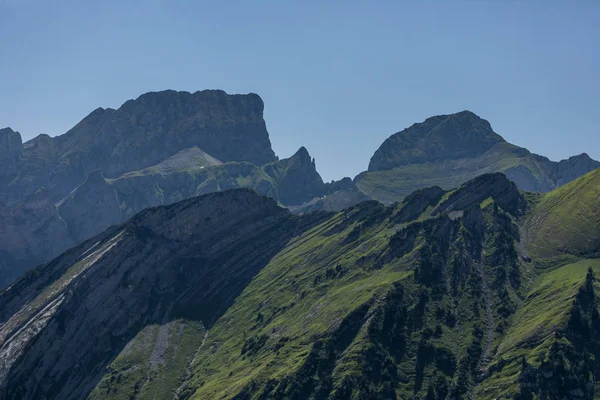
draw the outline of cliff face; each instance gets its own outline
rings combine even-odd
[[[20,134],[9,128],[0,129],[0,185],[5,185],[9,183],[16,177],[17,173],[21,166],[22,160],[22,142]]]
[[[159,163],[181,150],[197,146],[220,161],[245,161],[259,165],[275,160],[263,117],[264,104],[258,95],[229,95],[222,91],[205,91],[193,93],[170,91],[148,93],[124,103],[118,110],[98,108],[65,134],[54,138],[38,137],[23,147],[23,158],[26,165],[22,167],[16,180],[2,190],[3,200],[9,203],[15,202],[41,187],[47,188],[57,202],[85,179],[86,175],[96,170],[101,170],[105,177],[114,178],[127,172],[139,170]]]
[[[0,289],[36,263],[47,261],[70,247],[99,233],[110,226],[121,223],[146,207],[169,204],[198,195],[235,188],[248,187],[288,205],[300,204],[324,193],[324,185],[306,149],[280,162],[273,152],[263,116],[264,105],[258,94],[231,95],[219,90],[208,90],[194,93],[169,91],[148,93],[129,101],[116,110],[99,108],[90,114],[64,135],[52,138],[42,134],[22,145],[19,133],[7,128],[0,131],[0,201],[5,209],[0,219],[9,239],[0,246]],[[42,215],[20,212],[27,198],[35,195],[40,189],[48,196],[47,212]],[[62,232],[42,238],[40,232],[54,232],[60,224]],[[46,227],[41,231],[28,228],[37,224]]]
[[[75,248],[21,280],[0,295],[0,398],[36,399],[41,398],[75,399],[84,397],[97,385],[107,366],[146,325],[164,324],[184,318],[194,324],[209,326],[229,307],[236,296],[252,278],[286,243],[292,236],[311,225],[276,205],[274,201],[247,190],[239,190],[212,194],[178,203],[172,206],[147,209],[126,224],[111,229],[99,236]],[[164,355],[156,355],[156,363],[162,363]]]

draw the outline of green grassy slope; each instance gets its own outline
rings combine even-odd
[[[495,372],[485,379],[478,388],[478,398],[485,399],[492,399],[504,397],[511,398],[517,395],[519,388],[517,383],[522,372],[522,362],[523,358],[531,365],[538,367],[546,357],[554,343],[568,340],[563,338],[561,333],[567,325],[576,295],[585,281],[588,268],[592,268],[596,274],[600,275],[600,260],[582,260],[575,263],[566,265],[547,273],[540,275],[535,281],[516,314],[512,324],[499,344],[495,361],[489,368]],[[600,284],[595,282],[596,290],[600,289]]]
[[[531,182],[522,182],[533,187],[538,181],[544,188],[549,184],[545,180],[544,165],[540,164],[538,158],[523,149],[505,142],[500,142],[481,155],[476,157],[409,164],[387,170],[365,172],[357,177],[356,184],[360,191],[371,197],[384,203],[399,201],[414,191],[425,187],[436,186],[448,190],[460,185],[484,173],[502,172],[522,166],[526,168],[530,173]]]
[[[178,303],[180,296],[174,296],[173,309],[181,308],[176,320],[164,317],[164,323],[153,322],[138,332],[109,364],[89,397],[113,399],[149,398],[265,400],[441,399],[593,399],[600,380],[600,321],[598,297],[600,258],[594,258],[595,241],[579,247],[568,229],[585,229],[586,236],[597,237],[600,225],[577,223],[595,217],[597,208],[598,171],[544,196],[524,194],[502,174],[486,174],[448,192],[436,187],[421,190],[388,207],[370,200],[338,213],[309,214],[292,221],[305,221],[304,228],[288,232],[279,223],[269,238],[251,229],[256,237],[239,250],[246,250],[265,261],[242,286],[234,274],[215,275],[193,282],[209,292],[240,286],[229,307],[213,319],[185,319],[190,315],[206,312],[204,303]],[[534,240],[543,232],[542,240],[565,241],[569,255],[541,253]],[[281,246],[267,257],[253,247],[276,239]],[[63,278],[88,272],[84,264],[76,264]],[[234,241],[219,248],[224,256],[240,246]],[[185,218],[169,213],[169,223],[184,226]],[[230,262],[238,268],[250,261],[244,254]],[[219,256],[205,265],[223,266]],[[180,268],[165,261],[166,272]],[[232,231],[224,230],[217,236],[227,239]],[[223,223],[213,221],[213,229]],[[131,285],[127,290],[142,290]]]
[[[517,276],[521,268],[514,245],[515,226],[511,216],[495,205],[495,196],[479,196],[468,204],[463,196],[443,196],[443,192],[434,191],[411,197],[414,203],[402,203],[387,209],[373,202],[368,202],[341,213],[295,239],[266,266],[211,329],[178,393],[183,398],[205,399],[312,398],[348,398],[425,397],[429,391],[440,398],[444,393],[463,398],[475,389],[480,371],[492,361],[494,348],[501,342],[501,332],[508,327],[521,291]],[[444,215],[434,218],[427,217],[435,207],[427,204],[425,199],[446,206],[456,197],[463,206],[453,211],[463,214],[454,221]]]
[[[172,398],[182,379],[187,373],[187,366],[193,361],[196,351],[201,344],[206,333],[201,324],[195,321],[176,320],[159,325],[147,325],[130,341],[122,352],[107,368],[107,372],[91,394],[88,399],[104,399],[109,398],[122,400],[137,399],[163,399]]]
[[[530,251],[539,257],[550,258],[562,256],[566,254],[585,257],[600,257],[600,169],[597,169],[545,195],[536,206],[526,225]]]

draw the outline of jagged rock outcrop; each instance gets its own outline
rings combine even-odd
[[[323,195],[325,191],[325,184],[316,170],[315,160],[311,158],[305,147],[301,147],[294,155],[287,159],[280,160],[264,166],[264,170],[275,182],[278,189],[278,199],[283,203],[287,205],[297,205]]]
[[[464,210],[489,198],[493,200],[496,204],[506,211],[515,216],[519,216],[523,214],[527,205],[525,200],[514,183],[509,180],[506,176],[500,173],[494,173],[492,174],[484,174],[466,183],[454,191],[433,211],[433,215],[441,213],[449,213],[453,211]]]

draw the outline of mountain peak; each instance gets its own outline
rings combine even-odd
[[[482,154],[495,144],[505,141],[502,137],[494,132],[489,122],[481,118],[472,112],[467,110],[453,114],[430,117],[421,123],[414,124],[410,127],[391,136],[384,142],[371,159],[369,166],[369,171],[386,170],[409,164],[430,162],[448,159],[456,159],[473,157]]]
[[[311,160],[314,162],[314,159],[312,159],[307,149],[303,146],[298,149],[298,151],[290,158],[297,159],[298,159],[304,162],[305,161],[311,162]]]
[[[20,133],[16,131],[9,127],[0,129],[0,152],[8,150],[8,146],[15,147],[21,147],[22,141]]]

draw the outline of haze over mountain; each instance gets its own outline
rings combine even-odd
[[[544,192],[570,181],[600,165],[584,154],[556,163],[506,142],[493,131],[489,123],[469,111],[433,117],[391,136],[373,156],[368,171],[355,177],[324,184],[317,170],[315,161],[303,146],[289,159],[279,160],[273,152],[263,116],[264,104],[258,94],[229,95],[222,91],[208,90],[193,93],[169,91],[148,93],[126,102],[118,110],[98,108],[63,135],[52,138],[44,134],[22,144],[19,133],[7,128],[0,131],[0,287],[6,286],[28,269],[51,258],[114,225],[119,224],[147,207],[168,204],[205,193],[242,187],[248,187],[273,198],[297,213],[319,210],[337,211],[365,200],[374,199],[387,204],[401,200],[415,190],[434,185],[449,189],[486,172],[503,172],[523,190]]]
[[[448,189],[457,186],[478,175],[491,172],[503,172],[523,190],[535,192],[547,192],[576,178],[592,170],[600,167],[600,162],[593,160],[585,153],[557,162],[552,162],[548,158],[531,153],[525,149],[506,142],[501,136],[494,132],[489,122],[469,111],[464,111],[455,114],[435,116],[392,135],[384,142],[371,158],[368,171],[357,176],[355,180],[359,190],[370,197],[387,203],[400,200],[418,188],[435,185]]]
[[[146,209],[122,225],[113,227],[26,275],[0,295],[0,399],[127,399],[131,398],[226,399],[349,399],[353,398],[486,399],[506,398],[593,399],[600,379],[600,319],[597,308],[595,275],[600,271],[597,240],[579,241],[569,231],[578,220],[599,221],[596,193],[600,187],[600,169],[545,195],[523,193],[501,173],[482,175],[449,192],[436,187],[416,191],[400,203],[388,207],[371,200],[337,213],[318,212],[296,217],[270,199],[244,189],[208,194],[171,205]],[[580,237],[598,237],[600,224],[589,223]],[[573,199],[577,199],[578,213],[569,212]],[[559,254],[540,250],[549,243]]]
[[[193,93],[172,91],[152,92],[126,102],[118,110],[98,108],[66,133],[53,138],[43,134],[23,144],[19,134],[8,127],[0,131],[0,279],[0,287],[5,286],[26,270],[99,233],[110,226],[120,223],[147,207],[170,203],[202,194],[231,188],[248,187],[279,200],[283,205],[299,205],[325,193],[325,187],[307,150],[302,148],[290,158],[279,161],[272,150],[263,115],[263,102],[257,94],[229,95],[222,91],[207,90]]]

